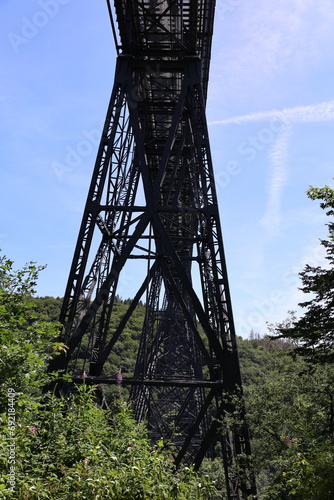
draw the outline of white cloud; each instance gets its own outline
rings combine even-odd
[[[317,73],[320,66],[328,61],[334,41],[333,21],[334,11],[334,3],[330,0],[316,3],[312,0],[278,0],[274,3],[266,0],[241,0],[237,2],[226,0],[217,1],[217,15],[213,40],[214,45],[210,83],[209,101],[215,98],[220,98],[220,107],[228,110],[232,107],[259,106],[260,102],[281,102],[298,88],[298,94],[309,85],[313,74]],[[226,13],[224,17],[218,15],[226,4],[234,4],[235,8]]]
[[[280,222],[281,196],[287,181],[287,166],[288,144],[289,138],[291,134],[291,125],[285,125],[282,129],[277,139],[269,151],[270,169],[270,178],[269,183],[267,205],[265,214],[260,221],[261,224],[266,230],[270,234],[274,233]]]
[[[318,103],[279,110],[276,109],[268,111],[263,111],[245,115],[233,117],[228,119],[209,122],[209,125],[218,125],[241,124],[249,122],[267,121],[273,119],[277,120],[278,119],[287,125],[294,123],[307,123],[327,121],[334,120],[334,100]]]
[[[298,123],[309,123],[322,122],[334,120],[334,100],[314,104],[276,110],[263,111],[218,121],[212,121],[209,125],[222,125],[243,124],[251,122],[270,121],[275,130],[277,129],[277,121],[283,123],[277,138],[269,150],[269,179],[267,203],[265,213],[260,222],[268,234],[275,234],[280,224],[280,217],[281,199],[284,188],[287,182],[288,147],[290,138],[292,131],[292,125]]]

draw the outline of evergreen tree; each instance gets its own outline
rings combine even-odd
[[[305,311],[302,317],[293,321],[292,325],[284,326],[279,329],[279,333],[275,338],[287,338],[296,342],[295,354],[302,354],[310,361],[317,363],[334,362],[334,223],[331,219],[327,225],[329,230],[328,239],[319,241],[326,251],[326,258],[330,264],[328,268],[306,265],[300,275],[302,282],[301,290],[306,294],[312,294],[310,299],[299,304]],[[313,200],[321,200],[320,207],[325,210],[328,217],[334,217],[334,189],[326,186],[322,188],[310,187],[307,193],[308,197]]]

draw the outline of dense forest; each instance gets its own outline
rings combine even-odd
[[[59,330],[58,318],[61,305],[61,298],[35,297],[34,291],[41,268],[32,263],[17,271],[9,258],[2,256],[0,260],[0,415],[1,421],[0,498],[35,499],[167,499],[225,499],[224,478],[221,456],[212,461],[206,460],[197,474],[189,467],[174,473],[172,463],[163,442],[150,443],[145,426],[134,421],[125,391],[117,386],[109,410],[103,410],[96,405],[92,389],[85,385],[80,386],[67,400],[58,399],[51,393],[42,394],[41,389],[51,379],[45,369],[50,359],[66,347],[55,340]],[[301,285],[307,299],[302,305],[304,313],[299,319],[292,313],[278,325],[272,325],[264,337],[251,331],[248,339],[237,338],[248,424],[251,432],[253,464],[257,482],[259,500],[293,499],[308,500],[329,500],[334,499],[334,284],[334,225],[328,222],[329,238],[319,243],[325,247],[329,264],[326,268],[306,266],[301,272]],[[121,364],[124,375],[132,374],[144,315],[142,303],[110,358],[105,370],[115,376]],[[334,214],[334,191],[326,186],[320,189],[312,188],[307,192],[310,198],[320,201],[330,220]],[[119,299],[114,308],[114,319],[125,314],[129,300]]]

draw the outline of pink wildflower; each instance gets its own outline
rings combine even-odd
[[[32,434],[36,434],[37,430],[38,429],[34,426],[32,426],[30,427],[30,431]]]
[[[116,381],[118,385],[122,384],[123,377],[122,376],[121,369],[120,369],[116,378]]]

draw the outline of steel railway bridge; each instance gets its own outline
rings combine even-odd
[[[197,469],[205,456],[213,456],[217,446],[221,446],[229,499],[255,498],[256,491],[249,463],[250,449],[242,402],[241,381],[230,297],[205,111],[215,4],[214,0],[115,0],[114,7],[107,3],[116,44],[117,56],[115,79],[65,294],[60,320],[64,326],[61,339],[68,347],[68,355],[55,357],[49,369],[68,372],[77,383],[86,371],[86,381],[96,384],[116,384],[120,382],[115,373],[108,373],[108,360],[141,301],[145,303],[146,312],[138,345],[137,360],[133,373],[124,374],[122,384],[128,385],[136,419],[147,421],[152,439],[163,439],[168,442],[176,464],[193,463]],[[112,330],[110,325],[117,296],[130,276],[135,262],[143,277],[136,285],[136,292],[124,315]],[[113,20],[116,15],[118,31]]]

